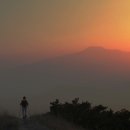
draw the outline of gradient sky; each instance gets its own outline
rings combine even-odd
[[[79,51],[89,46],[102,46],[108,48],[118,49],[130,51],[130,0],[0,0],[0,57],[31,58],[46,57],[51,55],[62,54],[70,52]]]

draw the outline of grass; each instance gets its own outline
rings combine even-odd
[[[11,116],[7,114],[1,114],[0,117],[0,130],[18,130],[19,126],[19,120],[15,117]]]
[[[36,115],[31,117],[31,120],[35,122],[37,122],[43,125],[48,127],[49,128],[53,130],[84,130],[84,129],[71,123],[70,123],[63,119],[59,117],[56,117],[52,115],[48,114],[44,114],[42,115]]]

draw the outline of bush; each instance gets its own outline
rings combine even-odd
[[[113,112],[113,110],[109,109],[105,106],[101,105],[99,105],[92,107],[91,103],[87,102],[88,101],[80,103],[78,102],[79,98],[75,98],[71,103],[66,102],[64,103],[60,103],[60,102],[57,98],[56,101],[49,103],[51,104],[50,109],[51,114],[55,115],[56,116],[60,116],[67,120],[79,125],[83,127],[84,128],[94,130],[126,130],[130,129],[130,113],[128,110],[124,109],[120,110],[122,111]]]
[[[4,114],[2,115],[0,115],[0,130],[18,130],[19,126],[19,122],[17,118],[15,117]]]

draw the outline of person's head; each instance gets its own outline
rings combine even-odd
[[[24,95],[23,99],[25,100],[26,98]]]

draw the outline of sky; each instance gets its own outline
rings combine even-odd
[[[130,0],[0,0],[0,58],[8,58],[32,60],[36,59],[69,53],[70,53],[82,50],[90,46],[102,46],[106,48],[118,49],[128,51],[130,51],[130,7]]]
[[[100,49],[91,53],[89,51],[84,54],[83,50],[91,46],[99,46],[111,49],[117,49],[130,52],[130,0],[0,0],[0,78],[0,102],[7,108],[17,108],[17,99],[25,95],[31,99],[33,105],[39,109],[43,108],[48,105],[48,103],[56,97],[61,97],[68,100],[78,95],[84,99],[89,99],[95,103],[109,104],[118,108],[124,107],[130,109],[129,101],[130,81],[129,83],[130,71],[128,66],[130,66],[129,59],[129,54],[116,51],[112,51]],[[70,53],[72,53],[83,51],[82,57],[76,61],[75,58],[77,55],[70,55],[60,60],[55,59],[45,62],[44,58],[53,57]],[[39,98],[43,100],[47,105],[39,106]],[[29,63],[36,63],[23,66],[23,63]],[[91,55],[89,56],[87,61],[86,57],[86,53]],[[104,67],[109,68],[104,72]],[[64,59],[66,62],[63,63]],[[95,70],[95,73],[92,71]]]

